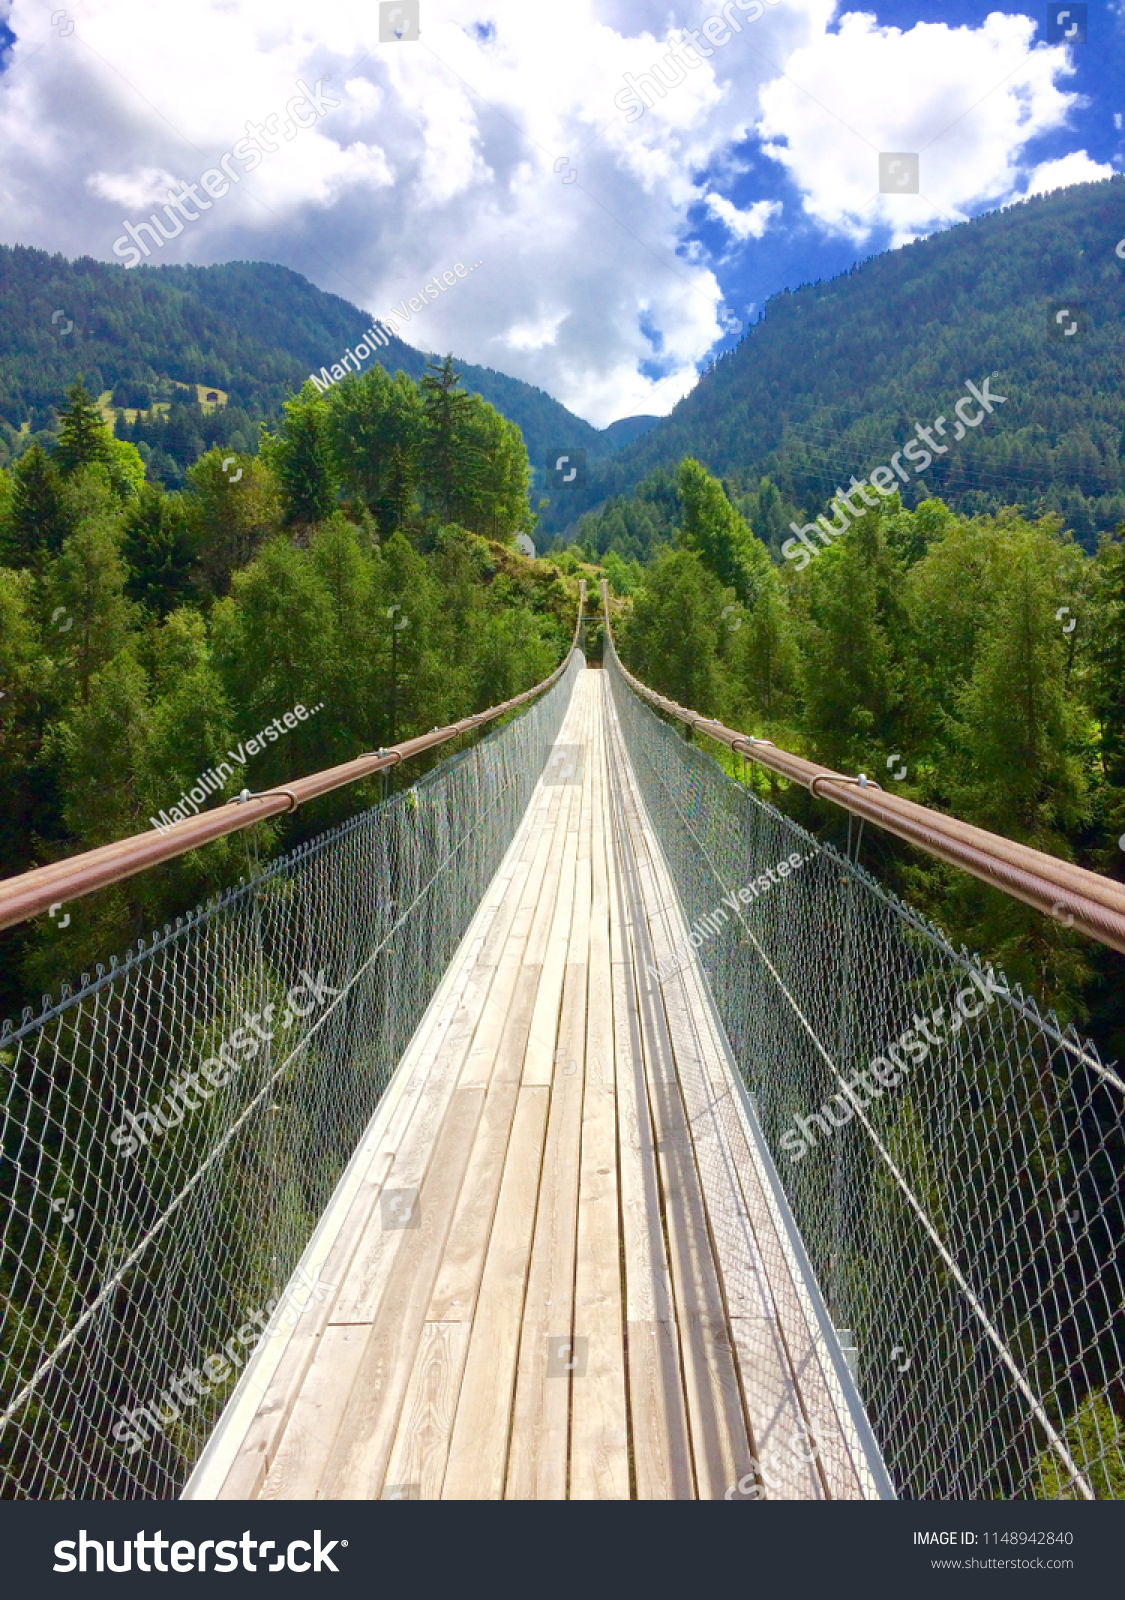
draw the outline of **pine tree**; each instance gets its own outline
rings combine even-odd
[[[273,469],[280,489],[284,524],[288,525],[315,523],[329,516],[337,503],[338,471],[329,439],[327,406],[310,382],[306,382],[299,395],[283,405],[284,419],[279,436],[275,436],[262,429],[261,456]]]
[[[744,604],[752,599],[756,588],[772,564],[767,551],[729,500],[721,484],[697,461],[687,457],[680,465],[679,490],[682,507],[681,541],[687,548],[695,550],[724,587],[732,588]]]
[[[62,551],[46,573],[46,606],[60,613],[50,648],[50,652],[69,662],[82,702],[88,701],[92,676],[109,662],[126,641],[132,607],[123,592],[128,570],[121,553],[121,537],[115,524],[96,518],[85,521],[65,542]]]
[[[196,546],[188,525],[187,514],[179,495],[168,495],[153,485],[145,485],[130,506],[125,519],[123,553],[130,569],[126,590],[127,596],[162,618],[191,595],[193,585],[191,579],[196,560]]]
[[[440,366],[430,363],[420,381],[427,428],[423,456],[425,480],[428,492],[435,501],[440,519],[444,524],[454,520],[453,507],[459,477],[463,478],[466,463],[460,457],[460,448],[471,408],[471,398],[458,387],[462,375],[454,371],[452,357],[448,355]]]
[[[903,618],[899,598],[902,574],[886,545],[878,510],[862,517],[840,541],[824,551],[806,575],[807,618],[803,631],[805,722],[817,756],[828,765],[848,772],[875,771],[888,749],[895,749],[904,676],[901,648]]]
[[[111,456],[111,437],[96,404],[80,382],[66,389],[66,402],[59,415],[60,424],[59,439],[54,458],[58,470],[65,476],[82,466],[97,462],[109,463]]]
[[[57,471],[52,461],[35,442],[17,462],[12,472],[11,504],[7,521],[5,560],[16,566],[26,566],[39,562],[44,555],[57,555],[69,530],[69,522]]]

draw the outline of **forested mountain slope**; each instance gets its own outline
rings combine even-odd
[[[227,414],[201,419],[193,402],[164,449],[183,471],[209,445],[222,444],[241,450],[255,448],[258,420],[275,416],[283,401],[313,372],[336,361],[360,339],[373,318],[338,296],[322,292],[294,271],[266,263],[236,262],[213,266],[141,266],[131,270],[85,258],[73,261],[32,248],[0,246],[0,467],[18,449],[12,431],[29,422],[32,433],[46,428],[68,385],[81,378],[90,392],[120,391],[118,404],[131,405],[130,390],[167,400],[166,380],[188,385],[207,384],[230,395]],[[491,369],[458,362],[466,389],[479,394],[522,429],[533,466],[541,469],[549,448],[582,446],[592,458],[616,449],[618,435],[591,427],[541,390]],[[394,337],[378,358],[391,374],[399,368],[418,381],[429,357]],[[418,319],[418,338],[425,338],[425,314]],[[164,480],[180,486],[170,471]]]
[[[950,413],[966,383],[996,373],[992,388],[1006,398],[984,425],[902,490],[910,505],[935,495],[962,514],[980,514],[1014,503],[1030,516],[1054,509],[1087,547],[1125,517],[1125,262],[1115,248],[1125,235],[1125,176],[1032,199],[867,261],[842,277],[781,294],[768,301],[762,318],[667,417],[619,453],[592,466],[585,489],[551,510],[543,525],[556,530],[610,495],[627,494],[654,471],[692,456],[723,477],[736,500],[757,494],[766,476],[781,495],[771,512],[751,503],[741,507],[773,546],[791,516],[823,513],[836,488],[888,461],[920,425]],[[641,546],[622,541],[619,509],[594,531],[594,547],[643,556],[645,514],[637,522]],[[1064,306],[1077,313],[1060,326],[1055,317]]]

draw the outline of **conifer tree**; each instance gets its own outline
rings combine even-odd
[[[130,506],[125,519],[123,553],[130,569],[126,590],[127,596],[162,618],[188,598],[192,590],[192,574],[196,559],[196,549],[181,496],[166,494],[153,485],[145,485]]]
[[[440,366],[430,362],[420,381],[426,422],[426,431],[423,460],[427,489],[434,500],[442,524],[454,520],[453,505],[459,477],[464,481],[466,463],[459,458],[462,439],[472,407],[470,397],[459,387],[462,375],[454,370],[452,356],[448,354]]]
[[[14,566],[26,566],[36,563],[45,555],[57,554],[69,530],[69,521],[56,466],[37,443],[33,443],[13,468],[10,507],[6,522],[4,559]]]
[[[260,455],[272,468],[277,478],[281,496],[283,520],[286,525],[315,523],[329,516],[337,503],[338,471],[329,438],[327,405],[310,382],[306,382],[299,395],[284,404],[284,422],[279,434],[271,435],[263,426]]]
[[[108,463],[111,456],[111,437],[95,402],[79,381],[66,390],[66,402],[59,414],[60,425],[59,440],[54,456],[56,467],[64,476],[83,466],[98,462]]]
[[[87,520],[65,540],[62,551],[46,572],[46,611],[60,614],[50,635],[49,653],[68,664],[82,702],[88,701],[92,676],[108,663],[124,644],[129,630],[131,607],[123,591],[128,571],[121,553],[121,537],[116,525],[100,517]]]
[[[732,588],[744,604],[750,601],[771,564],[767,551],[729,500],[721,483],[696,461],[688,457],[680,464],[679,489],[682,510],[681,541],[687,548],[695,550],[724,587]]]

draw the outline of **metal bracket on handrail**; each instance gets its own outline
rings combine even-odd
[[[366,752],[354,759],[361,760],[372,758],[381,758],[393,757],[393,764],[400,764],[403,759],[402,751],[394,747],[390,748],[381,747],[376,751]]]
[[[854,777],[831,773],[818,773],[812,779],[809,786],[809,791],[814,797],[818,797],[817,784],[822,781],[830,781],[854,784],[862,788],[871,787],[878,789],[883,788],[877,781],[869,778],[863,772]]]
[[[267,791],[255,792],[245,789],[229,803],[234,804],[243,804],[253,799],[267,798],[277,795],[284,795],[291,803],[284,814],[288,814],[296,809],[300,803],[293,790],[287,787],[278,787]]]

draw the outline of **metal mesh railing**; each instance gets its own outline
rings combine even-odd
[[[3,1109],[0,1270],[0,1494],[33,1498],[164,1498],[178,1493],[270,1317],[328,1200],[512,838],[558,731],[582,657],[574,651],[567,672],[530,710],[392,799],[296,850],[160,934],[0,1038]]]
[[[1125,1498],[1125,1084],[1088,1043],[981,966],[851,861],[754,796],[642,702],[625,683],[607,638],[605,660],[628,752],[693,932],[682,957],[702,963],[830,1310],[852,1353],[859,1388],[899,1495],[917,1499]]]

